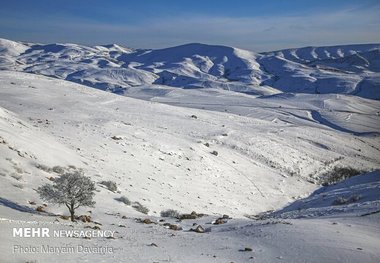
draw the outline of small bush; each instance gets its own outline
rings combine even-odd
[[[131,201],[125,196],[120,196],[122,197],[116,198],[116,200],[121,202],[127,205],[131,205]]]
[[[361,174],[365,172],[353,168],[347,167],[335,167],[331,172],[327,174],[322,177],[322,185],[325,186],[331,185],[347,179]]]
[[[180,213],[176,210],[170,209],[166,209],[168,210],[164,210],[160,212],[161,217],[179,218],[180,217]]]
[[[13,172],[10,176],[18,181],[22,178],[22,175],[14,173]]]
[[[361,198],[361,196],[359,195],[353,195],[352,197],[351,195],[350,201],[352,202],[356,202],[360,200]]]
[[[65,168],[64,168],[60,166],[54,166],[52,169],[52,171],[58,174],[63,174],[65,172]]]
[[[83,171],[82,170],[80,167],[79,169],[77,168],[73,165],[69,165],[66,167],[59,166],[57,165],[53,167],[49,167],[45,165],[37,163],[35,165],[36,169],[37,168],[48,173],[54,172],[61,175],[67,172],[73,172],[77,170],[79,171]]]
[[[107,189],[113,192],[116,192],[117,190],[117,186],[116,182],[112,181],[108,180],[110,181],[101,181],[100,184],[104,185],[108,188]]]
[[[180,220],[191,219],[196,219],[204,216],[206,214],[199,214],[194,211],[193,211],[189,214],[181,214],[179,217]]]
[[[149,210],[148,208],[138,202],[135,202],[132,206],[134,209],[135,207],[135,210],[144,214],[148,214]]]
[[[353,203],[358,201],[362,198],[361,197],[360,195],[352,195],[352,196],[348,198],[342,197],[338,197],[337,199],[333,201],[332,205],[341,205]]]
[[[23,189],[24,187],[22,184],[18,183],[17,184],[13,184],[13,186],[19,188],[19,189]]]
[[[333,201],[332,205],[343,205],[348,203],[348,199],[343,197],[338,197],[337,199]]]
[[[214,150],[215,151],[213,151],[210,153],[216,156],[218,156],[218,152]]]
[[[21,169],[23,168],[21,168],[16,165],[14,166],[13,167],[17,173],[21,174],[25,172]]]
[[[51,172],[51,168],[45,165],[36,163],[35,166],[37,168],[43,171],[47,172]]]

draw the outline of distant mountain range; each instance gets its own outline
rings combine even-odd
[[[49,76],[78,83],[119,94],[123,94],[137,86],[148,85],[162,85],[187,89],[210,88],[215,88],[241,92],[253,95],[269,95],[283,92],[317,94],[349,94],[371,99],[380,99],[380,44],[345,45],[341,46],[296,48],[270,52],[258,53],[231,47],[200,44],[189,44],[158,50],[132,49],[114,45],[95,46],[91,47],[74,44],[40,44],[16,42],[0,38],[0,69],[21,71]]]

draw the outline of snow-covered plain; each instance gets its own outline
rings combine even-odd
[[[0,206],[1,252],[6,262],[49,261],[53,255],[11,253],[15,243],[32,244],[110,246],[117,248],[114,254],[60,254],[57,260],[67,262],[364,262],[377,262],[379,258],[380,233],[379,228],[380,173],[376,171],[337,185],[320,189],[317,178],[339,166],[371,172],[380,168],[380,104],[378,100],[379,45],[365,45],[287,50],[262,54],[226,47],[193,44],[161,50],[133,50],[115,45],[88,47],[71,44],[40,45],[0,40],[0,122],[0,175],[1,187]],[[35,208],[42,203],[34,189],[59,174],[40,167],[69,166],[81,167],[97,183],[96,208],[80,208],[77,214],[91,214],[93,220],[102,223],[101,229],[118,231],[115,239],[21,239],[12,237],[12,226],[47,226],[52,229],[81,229],[93,223],[70,223],[57,215],[67,214],[66,208],[49,205],[44,209],[49,213],[36,213]],[[193,211],[209,215],[195,220],[168,221],[182,226],[184,230],[176,231],[165,228],[162,222],[148,225],[136,222],[134,218],[159,220],[161,211],[170,208],[187,214]],[[148,216],[117,200],[122,195],[149,208]],[[188,232],[194,222],[211,228],[211,232],[201,234]],[[332,205],[338,197],[350,198],[353,194],[361,197],[353,203]],[[117,183],[119,192],[112,192],[98,182],[111,179]],[[268,210],[279,210],[265,220],[248,219]],[[207,224],[224,214],[232,216],[225,225]],[[81,83],[101,90],[93,89],[73,82]],[[249,246],[254,251],[240,251]]]

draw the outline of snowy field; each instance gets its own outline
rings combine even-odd
[[[1,40],[0,45],[0,227],[1,234],[0,249],[3,262],[47,262],[53,259],[61,262],[378,262],[380,241],[380,158],[379,45],[366,45],[288,50],[261,54],[225,47],[194,44],[160,50],[133,50],[117,46],[87,47],[70,44],[39,45]],[[64,206],[44,205],[35,190],[40,186],[59,176],[60,167],[80,167],[96,184],[95,208],[78,208],[77,215],[91,215],[92,222],[71,222],[60,217],[69,213]],[[103,230],[116,231],[115,238],[21,238],[12,236],[13,227],[47,227],[52,230],[85,230],[96,226]],[[57,248],[72,247],[112,248],[113,252],[104,254],[80,252],[22,253],[14,250],[14,245]],[[351,167],[365,174],[322,188],[320,178],[332,172],[337,167]],[[179,221],[160,217],[160,211],[173,208],[181,213],[202,212],[203,217]],[[101,181],[116,181],[117,191],[110,191]],[[145,215],[133,207],[138,202],[149,210]],[[207,233],[188,231],[200,224]],[[127,205],[117,199],[126,196],[133,204]],[[221,224],[211,224],[224,215],[228,215]],[[180,226],[182,230],[168,229],[168,223]],[[35,211],[41,205],[45,212]]]

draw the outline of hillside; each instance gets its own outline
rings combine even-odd
[[[256,53],[231,47],[191,44],[158,50],[136,50],[115,45],[89,47],[73,44],[48,44],[22,43],[0,39],[0,50],[0,232],[5,233],[0,240],[0,252],[5,262],[49,262],[58,255],[57,262],[350,262],[377,262],[379,257],[380,159],[379,44],[291,49],[265,53]],[[40,186],[53,181],[64,171],[81,168],[96,184],[95,208],[80,207],[76,214],[90,216],[91,222],[70,222],[65,217],[68,213],[66,207],[43,202],[35,190]],[[47,227],[52,230],[115,230],[115,238],[77,238],[21,239],[10,235],[14,227]],[[14,253],[13,244],[26,246],[68,246],[113,247],[115,253]],[[339,169],[355,171],[352,178],[326,186],[321,185],[325,178],[335,174]],[[174,209],[185,215],[194,211],[197,218],[183,219],[162,217],[160,211]],[[113,181],[117,187],[116,191],[108,187],[103,181]],[[199,224],[205,229],[204,234],[191,231]]]
[[[135,50],[114,45],[88,47],[74,44],[49,44],[45,45],[29,43],[24,44],[2,39],[0,45],[0,68],[21,71],[49,76],[67,80],[120,94],[131,92],[137,86],[154,84],[187,89],[214,88],[240,92],[255,95],[267,95],[284,92],[315,94],[348,94],[373,99],[379,99],[379,75],[380,65],[379,44],[338,46],[332,47],[313,47],[285,50],[260,54],[231,47],[200,44],[190,44],[158,50]]]
[[[330,220],[320,216],[332,214],[323,210],[315,221],[279,221],[275,219],[253,222],[243,217],[278,208],[310,193],[319,187],[313,180],[337,166],[348,166],[363,170],[378,169],[380,145],[377,136],[357,136],[308,121],[300,125],[278,121],[270,121],[249,116],[240,116],[233,113],[184,108],[137,100],[92,89],[65,81],[24,73],[4,71],[0,73],[0,103],[2,107],[0,120],[1,182],[3,189],[0,202],[1,230],[8,233],[16,221],[19,226],[30,227],[36,224],[54,229],[70,229],[69,224],[57,216],[68,213],[64,207],[49,205],[44,209],[49,213],[36,213],[35,208],[42,203],[34,189],[56,177],[60,167],[75,166],[83,169],[96,183],[98,191],[95,198],[97,205],[90,213],[94,220],[102,223],[104,229],[117,231],[117,240],[99,239],[94,240],[68,239],[73,244],[111,246],[118,250],[114,254],[101,256],[105,260],[121,261],[127,259],[132,262],[165,260],[210,262],[219,259],[242,262],[254,258],[259,262],[272,262],[278,258],[301,262],[305,259],[328,262],[338,254],[348,262],[359,260],[375,262],[378,255],[375,245],[378,241],[375,219],[364,226],[356,215],[378,210],[378,195],[363,199],[365,205],[353,204],[363,209]],[[201,219],[179,222],[185,231],[168,230],[160,224],[149,227],[137,222],[133,218],[150,218],[156,223],[161,210],[174,208],[183,213],[195,211],[211,215]],[[17,241],[8,235],[2,238],[1,252],[11,260],[48,260],[50,254],[10,254],[7,245]],[[235,217],[224,225],[211,227],[212,233],[200,234],[188,232],[194,222],[206,226],[223,213]],[[138,202],[150,209],[147,216],[116,200],[125,195],[133,202]],[[79,262],[100,256],[95,254],[62,254],[61,259],[67,262]],[[117,182],[118,192],[112,192],[100,184],[104,179]],[[378,172],[365,187],[378,188]],[[343,233],[326,241],[324,237],[336,228]],[[327,252],[321,257],[315,258],[314,250],[317,245]],[[82,229],[90,224],[75,223],[74,229]],[[50,239],[49,244],[59,246],[60,239]],[[247,246],[255,248],[253,252],[239,252]],[[47,245],[46,241],[33,239],[34,244]],[[307,242],[298,242],[299,235],[303,235]],[[285,240],[294,240],[290,250]],[[365,249],[365,253],[357,253],[358,248]],[[297,259],[293,259],[293,252],[300,255]],[[78,214],[88,213],[84,207]],[[330,222],[340,222],[337,227]],[[347,188],[346,195],[353,193]],[[221,250],[220,239],[225,247]],[[152,248],[152,241],[158,246]],[[351,225],[358,226],[352,231]],[[361,193],[366,196],[365,188]],[[299,122],[303,118],[295,117]]]
[[[19,143],[16,134],[28,134],[36,129],[51,136],[59,143],[70,149],[61,155],[84,168],[101,180],[110,179],[117,182],[124,195],[133,197],[157,213],[166,208],[173,208],[183,211],[195,210],[210,213],[225,213],[240,216],[277,208],[315,188],[309,181],[337,165],[350,166],[363,170],[377,169],[379,143],[376,136],[358,137],[331,129],[325,129],[323,125],[308,120],[300,126],[280,121],[276,122],[233,114],[182,108],[136,100],[91,89],[64,81],[56,80],[30,74],[3,71],[0,78],[1,90],[0,105],[16,114],[22,120],[4,124],[18,123],[18,131],[1,135],[6,142]],[[66,166],[70,164],[66,161],[61,163],[62,158],[53,158],[57,163],[44,163],[45,158],[28,160],[28,168],[21,167],[22,170],[36,170],[30,162],[50,166]],[[37,156],[34,145],[24,141],[19,147],[31,156]],[[13,172],[12,162],[18,163],[26,159],[18,157],[7,165],[5,173]],[[119,196],[109,193],[111,199]],[[217,151],[218,155],[212,155],[212,151]],[[9,131],[6,125],[2,131]],[[45,134],[34,136],[44,138]],[[63,147],[56,146],[57,151]]]

